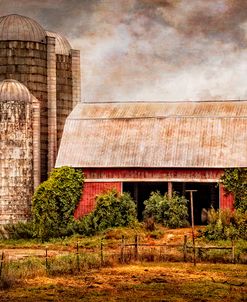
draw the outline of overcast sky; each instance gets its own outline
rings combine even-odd
[[[82,99],[88,101],[112,101],[155,100],[205,100],[228,99],[247,99],[247,0],[41,0],[0,0],[0,9],[1,15],[15,13],[28,16],[36,20],[46,29],[64,34],[70,42],[74,49],[81,49],[82,87]]]

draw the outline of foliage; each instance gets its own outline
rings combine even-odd
[[[223,240],[232,239],[230,240],[242,238],[243,239],[247,239],[247,212],[242,212],[241,210],[237,210],[231,211],[230,209],[220,210],[217,211],[211,208],[208,213],[208,224],[204,233],[205,237],[210,240]]]
[[[52,237],[56,237],[68,235],[73,231],[73,222],[74,218],[73,215],[77,204],[81,195],[84,178],[82,171],[69,167],[60,167],[62,168],[57,168],[52,171],[49,178],[39,186],[34,194],[33,199],[32,211],[34,227],[34,235],[43,240],[46,240]]]
[[[4,238],[19,239],[30,239],[34,237],[34,226],[32,221],[28,222],[19,222],[16,224],[10,224],[2,226],[2,230],[0,232],[0,237]]]
[[[161,224],[167,227],[174,228],[183,227],[188,225],[188,209],[187,205],[188,201],[186,200],[184,196],[179,196],[175,191],[170,199],[167,193],[161,196],[160,192],[152,192],[148,200],[144,201],[145,206],[144,215],[144,219],[146,220],[152,216],[156,222]]]
[[[233,193],[235,200],[235,207],[236,209],[240,209],[244,211],[247,211],[247,168],[233,168],[229,169],[225,169],[224,174],[221,178],[221,180],[228,194]]]
[[[147,218],[144,220],[144,226],[145,230],[150,231],[154,231],[156,229],[155,220],[153,216],[149,217],[145,217]]]
[[[81,219],[77,224],[77,232],[86,235],[91,235],[96,233],[107,229],[113,227],[128,226],[136,222],[137,215],[135,202],[132,199],[128,193],[119,194],[115,189],[101,194],[96,197],[96,206],[95,210],[86,216]]]

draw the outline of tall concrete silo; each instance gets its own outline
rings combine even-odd
[[[34,189],[40,182],[40,111],[39,102],[29,91],[24,85],[14,80],[5,80],[0,83],[0,176],[0,224],[13,223],[20,221],[25,221],[30,217],[31,205],[31,199]]]
[[[0,17],[0,80],[9,79],[14,79],[24,84],[35,97],[40,101],[41,109],[41,180],[47,179],[47,174],[54,166],[57,154],[57,149],[62,133],[65,120],[67,116],[80,99],[80,56],[79,51],[72,50],[70,44],[65,38],[58,34],[50,32],[46,32],[42,26],[30,18],[18,15],[9,15]]]

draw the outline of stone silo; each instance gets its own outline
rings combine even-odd
[[[30,18],[18,15],[9,15],[0,17],[0,80],[9,79],[14,79],[24,84],[33,95],[40,101],[41,110],[41,181],[45,180],[49,171],[54,167],[57,154],[58,143],[61,137],[65,119],[75,105],[80,99],[80,58],[79,51],[73,50],[65,38],[55,33],[46,32],[42,26]]]
[[[0,224],[13,223],[20,221],[25,221],[30,217],[31,203],[31,199],[34,189],[40,183],[40,108],[38,100],[34,97],[24,85],[14,80],[5,80],[0,83],[0,176]]]

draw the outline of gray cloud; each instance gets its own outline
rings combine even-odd
[[[117,101],[128,100],[173,100],[224,99],[247,98],[245,78],[247,69],[246,56],[247,2],[240,0],[199,0],[195,1],[181,0],[51,0],[36,1],[32,0],[12,1],[2,0],[0,4],[1,14],[18,13],[34,18],[45,28],[62,33],[68,38],[73,46],[81,50],[82,73],[83,77],[83,99],[90,100],[113,100]]]

